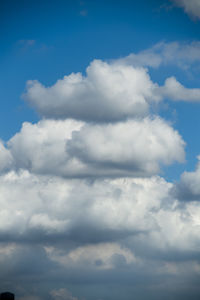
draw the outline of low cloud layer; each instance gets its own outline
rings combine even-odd
[[[200,242],[198,233],[200,224],[197,220],[200,209],[199,204],[190,202],[181,207],[175,198],[171,198],[171,190],[174,186],[159,177],[147,179],[134,179],[128,178],[96,181],[92,183],[80,180],[69,180],[58,178],[33,176],[29,172],[25,171],[19,174],[12,172],[0,177],[1,205],[0,231],[1,241],[6,242],[10,241],[22,243],[30,242],[37,244],[56,247],[57,243],[62,244],[67,252],[68,247],[72,247],[73,254],[66,256],[66,264],[76,263],[76,259],[79,266],[82,254],[85,261],[84,246],[87,250],[86,254],[91,264],[96,262],[91,260],[91,255],[97,255],[97,259],[101,259],[102,249],[98,254],[92,246],[87,248],[89,244],[95,244],[98,249],[98,243],[111,243],[110,249],[114,248],[113,253],[123,254],[123,248],[115,247],[116,242],[130,249],[131,253],[125,251],[128,261],[134,260],[134,250],[139,255],[149,256],[149,251],[140,253],[138,247],[147,247],[160,251],[165,256],[166,251],[177,251],[190,252],[191,247],[195,249]],[[93,254],[87,255],[91,248]],[[106,255],[111,250],[105,250]],[[9,217],[12,211],[12,218]],[[51,249],[47,253],[52,253]]]
[[[159,282],[170,282],[172,276],[175,285],[179,290],[179,282],[185,280],[185,270],[187,270],[187,276],[200,276],[199,235],[200,226],[199,219],[200,208],[198,202],[192,201],[180,206],[179,201],[171,196],[172,184],[159,177],[155,177],[148,179],[138,179],[126,178],[91,182],[80,180],[69,180],[48,176],[35,176],[26,171],[17,174],[13,172],[0,176],[1,211],[0,218],[1,258],[0,262],[1,270],[5,270],[3,277],[3,287],[13,287],[20,296],[22,288],[34,295],[34,288],[41,288],[41,292],[49,294],[56,300],[67,295],[69,299],[77,298],[71,294],[79,296],[80,288],[71,293],[62,289],[72,283],[77,286],[92,282],[100,284],[119,282],[123,285],[123,281],[129,280],[128,286],[137,286],[135,280],[139,277],[140,284],[145,285],[147,289],[152,287]],[[40,294],[41,299],[48,299],[44,295]],[[42,284],[38,282],[37,278],[43,279]],[[173,284],[167,292],[172,291]],[[40,293],[35,292],[35,297]],[[149,297],[154,298],[155,294]],[[52,282],[50,287],[48,282]],[[26,268],[21,267],[25,264]]]

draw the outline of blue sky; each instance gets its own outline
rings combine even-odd
[[[91,1],[52,1],[3,1],[0,5],[0,34],[1,38],[0,57],[0,95],[1,99],[0,126],[0,259],[2,290],[12,290],[19,300],[82,300],[132,300],[134,295],[136,300],[157,299],[199,299],[200,291],[198,283],[200,278],[200,201],[200,146],[199,142],[200,84],[200,1],[194,0]]]
[[[199,22],[194,22],[179,8],[169,8],[173,5],[167,1],[125,1],[124,5],[119,1],[67,1],[28,1],[1,1],[1,50],[0,54],[1,64],[1,96],[4,100],[1,112],[1,138],[8,139],[19,128],[24,120],[36,120],[35,114],[28,109],[20,99],[27,80],[36,79],[47,85],[53,84],[58,79],[72,72],[84,71],[87,65],[95,58],[103,59],[118,58],[150,47],[160,41],[189,41],[198,39],[200,30]],[[7,89],[12,80],[12,88]],[[9,120],[5,127],[5,121]],[[160,79],[160,74],[156,77]]]

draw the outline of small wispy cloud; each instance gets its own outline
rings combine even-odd
[[[80,15],[84,17],[88,15],[88,11],[85,9],[84,9],[80,11]]]
[[[35,46],[36,42],[36,40],[32,39],[21,39],[17,41],[17,46],[21,49],[19,50],[26,51],[34,46]]]

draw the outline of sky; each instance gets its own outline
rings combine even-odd
[[[16,300],[175,300],[197,300],[200,296],[200,146],[199,138],[200,117],[200,0],[170,0],[112,1],[46,0],[40,1],[0,0],[0,96],[1,100],[0,125],[0,292],[9,291],[15,293]]]

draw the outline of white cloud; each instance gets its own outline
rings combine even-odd
[[[156,44],[150,48],[144,50],[137,53],[132,53],[125,57],[118,59],[112,61],[116,64],[127,65],[131,65],[135,67],[150,67],[157,68],[163,65],[168,66],[172,65],[180,67],[181,69],[185,69],[189,68],[192,64],[200,62],[200,41],[194,41],[190,43],[186,42],[181,43],[176,41],[171,43],[161,42]]]
[[[3,282],[8,281],[12,287],[16,285],[16,277],[19,285],[27,285],[27,290],[32,289],[32,295],[37,295],[39,289],[59,291],[62,286],[68,286],[75,283],[78,287],[80,283],[99,281],[99,275],[103,284],[117,280],[127,280],[126,276],[140,279],[143,285],[149,284],[162,275],[161,282],[165,284],[168,275],[178,276],[178,280],[184,278],[182,270],[199,273],[199,256],[194,256],[194,252],[198,254],[200,242],[199,232],[200,228],[200,202],[187,203],[181,206],[179,202],[170,195],[172,184],[159,177],[144,179],[125,178],[112,180],[98,180],[91,182],[84,180],[68,180],[51,176],[36,176],[24,171],[19,173],[13,172],[0,176],[0,241],[1,256],[0,265],[3,275]],[[68,299],[72,300],[75,296],[57,292],[50,295],[56,299]],[[177,260],[185,262],[193,262],[181,269]],[[14,241],[16,245],[2,248],[1,243],[8,244]],[[44,222],[44,218],[38,218],[41,214],[49,219]],[[28,295],[23,290],[20,295]],[[37,223],[33,221],[37,216]]]
[[[200,1],[198,0],[171,0],[178,6],[184,8],[184,11],[191,16],[195,18],[200,18]]]
[[[29,81],[27,84],[27,91],[24,97],[40,114],[46,118],[59,119],[65,119],[70,118],[98,123],[107,122],[114,122],[121,121],[132,118],[139,118],[147,116],[163,99],[167,97],[172,100],[196,101],[200,101],[200,89],[190,89],[185,87],[178,82],[175,77],[167,78],[163,87],[153,82],[144,66],[151,67],[158,67],[162,65],[166,65],[173,64],[185,69],[195,62],[200,62],[200,42],[195,42],[188,44],[173,42],[175,43],[161,43],[157,44],[151,48],[136,54],[131,54],[124,58],[115,60],[109,63],[98,60],[94,60],[86,70],[86,77],[79,73],[71,74],[58,81],[53,85],[49,87],[45,87],[39,81]]]
[[[57,121],[43,120],[36,124],[32,124],[27,122],[23,124],[21,131],[8,141],[8,148],[14,160],[12,167],[19,169],[21,168],[30,170],[33,172],[48,174],[62,174],[67,167],[68,163],[68,157],[67,153],[65,149],[67,140],[71,139],[72,132],[80,129],[83,125],[83,123],[72,120],[61,121]],[[69,172],[71,171],[73,175],[73,168],[72,170],[69,165]]]
[[[186,269],[196,269],[199,275],[199,258],[200,202],[196,201],[200,194],[199,186],[200,166],[194,173],[184,173],[179,184],[169,183],[156,175],[164,165],[184,161],[184,142],[179,134],[169,123],[158,117],[150,115],[151,107],[164,98],[187,101],[198,101],[200,97],[199,89],[188,89],[179,83],[174,76],[167,79],[163,87],[152,82],[144,65],[154,67],[169,63],[174,63],[184,67],[199,60],[199,43],[190,44],[186,49],[178,43],[166,44],[162,43],[149,50],[111,63],[94,60],[87,69],[86,77],[79,73],[67,76],[48,89],[36,81],[29,82],[26,98],[44,116],[51,119],[43,119],[35,124],[25,122],[20,130],[5,144],[0,142],[0,262],[1,270],[5,270],[8,278],[13,267],[21,276],[18,281],[31,280],[35,276],[38,285],[43,283],[42,279],[47,277],[48,283],[58,281],[51,289],[50,295],[55,299],[78,300],[68,290],[60,287],[73,282],[74,278],[82,282],[94,277],[102,276],[103,280],[125,280],[123,275],[128,274],[129,278],[136,274],[144,280],[149,266],[151,282],[152,277],[171,273],[180,275],[181,269],[176,262],[178,260],[189,261],[193,260],[193,265]],[[27,270],[23,271],[24,259],[28,261],[28,271],[36,274],[26,277]],[[196,200],[181,202],[181,192],[187,190],[187,200]],[[27,294],[26,290],[21,293],[22,297]]]
[[[172,100],[188,101],[188,102],[192,101],[195,102],[200,102],[200,90],[199,88],[195,88],[191,89],[185,87],[180,83],[177,81],[175,77],[171,77],[166,79],[164,86],[160,88],[160,91],[163,96],[163,97],[168,98]]]
[[[71,120],[62,121],[48,120],[43,120],[36,124],[24,123],[21,131],[8,141],[9,154],[13,160],[12,168],[19,169],[26,169],[34,173],[58,175],[66,177],[99,176],[103,176],[107,177],[112,176],[149,176],[157,173],[162,165],[169,165],[175,161],[184,162],[184,143],[178,132],[163,120],[159,118],[150,119],[146,118],[141,120],[128,121],[120,123],[96,125],[82,123]]]
[[[102,260],[102,267],[107,268],[113,266],[113,261],[109,258],[115,254],[122,255],[127,263],[134,261],[134,253],[131,257],[129,250],[134,252],[135,246],[145,249],[156,249],[165,253],[171,249],[186,251],[197,250],[199,239],[200,221],[199,216],[200,208],[199,203],[190,203],[180,208],[178,202],[170,196],[172,185],[157,177],[146,179],[127,179],[103,180],[92,183],[81,180],[66,180],[58,178],[40,176],[36,177],[26,172],[17,175],[13,172],[0,177],[0,204],[1,208],[0,217],[0,239],[5,242],[10,240],[41,243],[48,241],[49,246],[57,247],[54,242],[59,241],[68,245],[73,241],[74,249],[67,253],[57,252],[58,259],[72,266],[76,264],[80,265],[80,260],[86,261],[90,252],[91,264],[98,260]],[[103,243],[116,241],[119,245],[106,246],[112,252],[106,251],[107,255],[98,248],[93,247],[85,248],[84,243],[90,244]],[[128,251],[121,248],[127,239],[131,238],[126,247]],[[32,222],[36,218],[38,222]],[[55,260],[54,252],[52,259]],[[43,218],[37,217],[43,215]]]
[[[67,144],[68,152],[75,157],[86,163],[99,167],[119,169],[126,169],[134,175],[142,176],[154,174],[159,171],[159,164],[169,164],[176,160],[180,162],[184,160],[184,143],[177,132],[172,129],[169,125],[162,120],[158,118],[152,120],[148,119],[137,121],[128,121],[125,123],[112,124],[100,126],[96,125],[91,126],[87,124],[81,131],[72,133],[72,139]]]
[[[80,73],[72,74],[64,77],[64,79],[57,81],[52,87],[45,87],[37,81],[29,81],[27,87],[27,92],[25,97],[30,104],[42,115],[46,117],[59,118],[72,118],[91,121],[116,121],[132,117],[139,117],[148,114],[149,104],[153,103],[157,103],[160,99],[154,92],[157,85],[152,82],[146,70],[142,68],[134,68],[131,66],[125,66],[114,64],[109,64],[99,60],[94,60],[86,70],[86,77]]]

